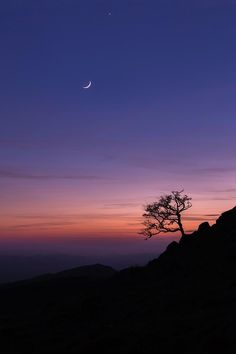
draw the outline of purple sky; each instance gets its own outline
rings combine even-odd
[[[206,220],[214,221],[219,213],[235,205],[236,191],[235,135],[236,129],[236,73],[235,69],[236,55],[236,1],[230,0],[219,1],[139,0],[134,1],[58,0],[27,1],[3,0],[1,4],[0,25],[0,90],[1,94],[0,117],[1,121],[0,140],[0,241],[6,245],[13,240],[15,247],[43,244],[44,251],[63,242],[70,244],[71,238],[78,240],[106,239],[132,239],[134,249],[145,250],[137,235],[140,225],[143,206],[163,193],[184,188],[186,193],[193,197],[193,207],[185,217],[187,231],[195,229],[200,222]],[[82,88],[91,80],[93,85],[87,91]],[[97,251],[97,243],[92,243]]]

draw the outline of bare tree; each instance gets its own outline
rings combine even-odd
[[[175,232],[180,231],[183,237],[185,234],[184,229],[182,223],[182,219],[181,214],[192,206],[191,202],[191,198],[184,194],[183,195],[184,190],[179,191],[173,191],[168,195],[161,196],[158,202],[154,202],[145,206],[145,212],[143,215],[144,219],[144,223],[143,223],[145,227],[140,233],[146,236],[147,239],[155,235],[162,233],[171,233]]]

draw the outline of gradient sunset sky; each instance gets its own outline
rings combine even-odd
[[[0,240],[55,240],[100,238],[107,239],[118,238],[140,239],[139,231],[144,204],[155,200],[160,194],[182,189],[193,198],[193,208],[186,214],[185,225],[188,231],[194,230],[200,222],[207,220],[213,222],[221,212],[236,205],[236,165],[235,160],[236,136],[236,0],[118,0],[114,1],[82,0],[2,0],[0,15],[0,90],[1,94],[0,115],[1,122],[0,137]],[[87,91],[82,88],[91,80],[93,85]]]

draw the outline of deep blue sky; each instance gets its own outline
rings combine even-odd
[[[158,138],[167,129],[172,138],[176,131],[184,131],[189,135],[189,128],[199,128],[204,121],[205,130],[210,128],[219,133],[224,119],[223,114],[228,116],[228,123],[232,124],[235,112],[230,110],[234,101],[236,72],[235,65],[236,4],[232,1],[84,1],[52,1],[10,1],[1,1],[0,29],[1,37],[1,115],[4,121],[1,138],[61,138],[70,139],[87,138],[84,133],[91,134],[91,138],[106,137],[117,138],[117,133],[127,136],[137,138],[143,137],[144,129],[149,129],[149,139]],[[85,92],[80,88],[91,79],[94,84],[90,92]]]
[[[236,171],[235,158],[236,105],[235,101],[236,87],[236,1],[230,0],[219,1],[201,0],[197,1],[151,0],[124,1],[26,0],[2,0],[0,15],[0,90],[1,94],[0,117],[1,121],[0,138],[0,182],[2,206],[0,212],[0,235],[63,235],[70,234],[82,236],[86,234],[99,236],[136,234],[139,227],[142,204],[160,193],[184,187],[188,193],[195,198],[193,214],[189,216],[189,222],[201,220],[206,213],[216,213],[234,204]],[[81,88],[91,80],[93,84],[88,91]]]

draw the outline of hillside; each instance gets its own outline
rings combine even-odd
[[[21,354],[77,353],[106,354],[134,353],[143,354],[191,353],[196,354],[235,353],[236,347],[236,207],[221,215],[214,225],[210,227],[208,223],[201,224],[196,232],[181,239],[179,243],[173,242],[159,258],[152,261],[145,267],[131,268],[113,274],[111,269],[108,277],[80,276],[77,271],[68,271],[57,276],[2,286],[0,293],[0,322],[1,344],[4,354],[16,353]]]

